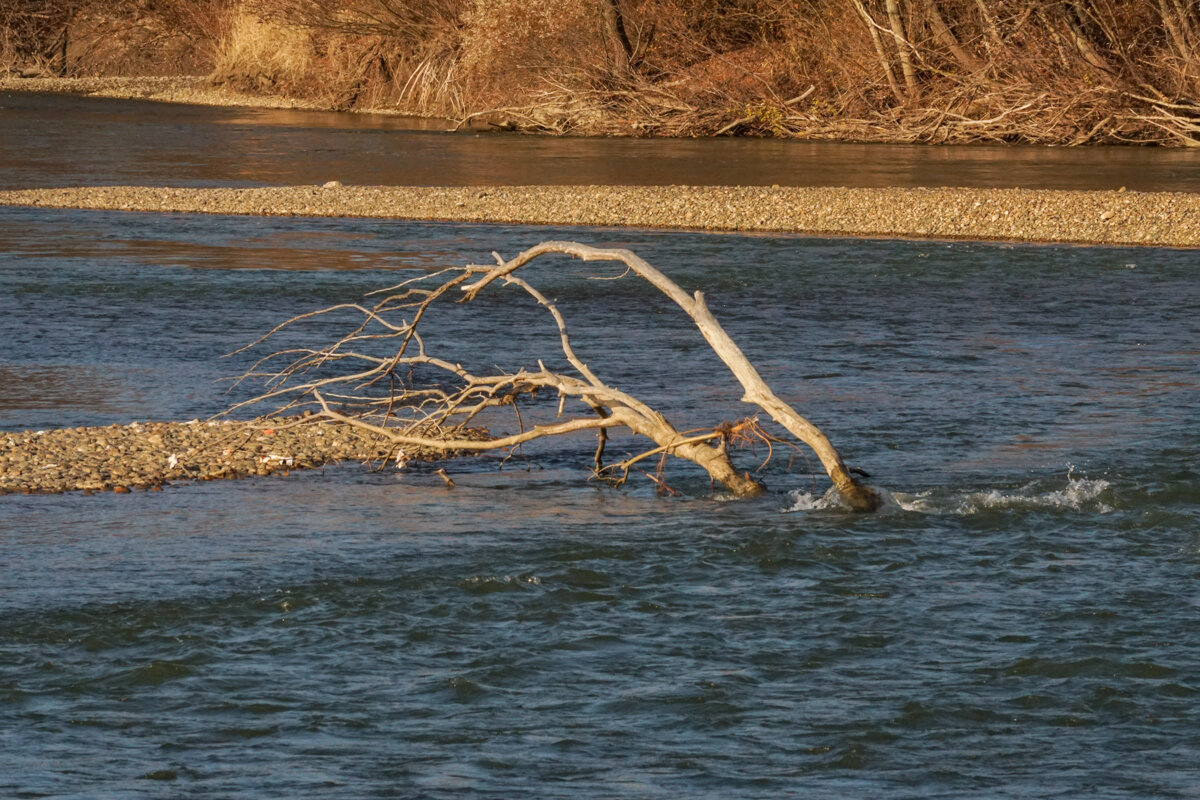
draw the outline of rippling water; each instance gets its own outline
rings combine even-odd
[[[388,221],[233,218],[0,209],[0,429],[206,416],[231,401],[219,380],[245,364],[222,356],[286,315],[357,296],[415,270],[508,254],[548,237],[631,247],[690,288],[698,288],[769,379],[893,497],[885,513],[863,516],[839,511],[803,458],[776,457],[763,471],[772,492],[760,500],[729,501],[680,465],[667,472],[682,497],[658,498],[647,481],[617,492],[587,484],[591,439],[550,444],[499,468],[495,459],[454,461],[455,490],[424,468],[395,475],[349,466],[284,478],[174,486],[160,494],[0,497],[0,796],[109,798],[331,796],[848,797],[1192,797],[1200,778],[1200,642],[1195,634],[1200,573],[1200,291],[1191,252],[420,224]],[[741,416],[736,387],[679,316],[635,282],[584,282],[565,260],[542,267],[538,280],[571,317],[587,361],[603,375],[661,405],[681,424]],[[477,337],[508,342],[494,360],[508,366],[554,342],[554,328],[503,294],[444,330],[458,353]]]

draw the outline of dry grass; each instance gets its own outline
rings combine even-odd
[[[1197,145],[1200,136],[1200,5],[1190,0],[288,0],[247,0],[235,10],[224,0],[0,0],[0,55],[10,64],[37,63],[58,69],[109,72],[134,61],[120,53],[145,53],[165,73],[189,58],[212,65],[214,80],[238,88],[303,97],[333,108],[384,107],[402,112],[495,122],[535,130],[634,135],[745,135],[925,142],[1014,141],[1063,144],[1125,142]],[[75,55],[63,60],[57,33],[70,31]],[[142,63],[141,74],[154,74],[152,64]]]
[[[385,0],[253,0],[239,8],[212,73],[215,81],[238,89],[285,93],[311,98],[335,109],[384,108],[420,114],[455,116],[466,114],[459,69],[457,20],[466,7],[466,0],[424,0],[401,3]]]
[[[212,74],[215,83],[263,93],[285,93],[298,90],[306,85],[315,61],[312,38],[307,30],[259,18],[240,9],[233,14],[226,36],[221,40]]]

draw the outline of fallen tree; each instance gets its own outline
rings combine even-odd
[[[495,253],[497,264],[456,267],[415,278],[368,296],[383,297],[372,304],[341,304],[289,319],[246,348],[254,347],[300,321],[347,310],[361,316],[355,328],[330,345],[319,348],[289,348],[269,354],[257,362],[243,377],[265,379],[267,390],[230,410],[270,401],[282,403],[278,414],[306,407],[316,412],[311,418],[333,420],[375,433],[399,447],[414,446],[461,452],[506,451],[536,439],[584,431],[596,431],[595,476],[622,484],[635,464],[652,457],[676,456],[701,466],[713,480],[739,496],[754,496],[764,491],[757,479],[733,466],[729,450],[738,444],[758,442],[768,445],[783,441],[763,430],[756,415],[702,430],[681,432],[658,411],[629,394],[604,383],[575,352],[564,317],[554,302],[516,273],[546,254],[565,254],[584,261],[616,261],[663,293],[689,316],[712,349],[739,382],[744,392],[741,400],[758,408],[815,453],[845,503],[855,510],[872,511],[880,506],[879,494],[853,476],[825,435],[775,394],[709,310],[700,291],[689,295],[670,278],[630,251],[553,241],[544,242],[507,261]],[[428,351],[421,327],[433,305],[453,301],[468,304],[495,283],[517,287],[546,309],[557,326],[561,351],[571,370],[553,371],[542,362],[511,372],[479,374]],[[519,432],[482,441],[459,434],[484,411],[503,406],[516,407]],[[624,428],[651,441],[655,446],[615,463],[604,463],[608,429]],[[553,420],[525,426],[519,405],[547,391],[557,394],[557,413]],[[566,414],[567,401],[582,408],[577,415]]]

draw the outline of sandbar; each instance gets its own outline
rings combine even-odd
[[[1200,248],[1200,194],[1175,192],[1097,191],[968,188],[861,188],[721,186],[523,186],[411,187],[342,185],[334,180],[327,185],[220,188],[129,186],[73,187],[0,191],[0,205],[157,212],[330,217],[360,217],[512,224],[686,229],[710,231],[770,232],[879,238],[914,238]]]

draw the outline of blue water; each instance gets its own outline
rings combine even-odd
[[[172,486],[160,494],[0,496],[0,796],[105,798],[420,797],[1192,797],[1200,783],[1200,469],[1200,289],[1190,252],[413,223],[0,209],[0,430],[208,416],[243,396],[220,380],[244,369],[250,356],[222,357],[288,315],[345,300],[440,265],[489,260],[553,237],[632,248],[689,289],[704,289],[712,309],[776,388],[896,500],[884,514],[855,516],[831,506],[805,458],[778,455],[763,469],[767,497],[733,502],[681,464],[665,474],[682,497],[660,497],[643,477],[617,492],[587,481],[593,441],[587,436],[534,448],[502,466],[493,458],[451,461],[452,490],[426,466],[379,474],[354,465],[278,478]],[[681,315],[634,281],[583,281],[581,265],[560,259],[529,275],[563,306],[589,366],[686,427],[745,415],[736,386]],[[516,292],[505,292],[438,325],[448,349],[473,363],[513,368],[556,346],[555,328]],[[326,339],[342,324],[333,319],[294,332],[295,342]],[[747,470],[762,462],[760,452],[738,455]]]

